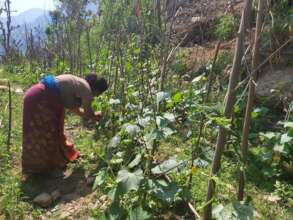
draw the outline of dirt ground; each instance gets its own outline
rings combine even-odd
[[[34,203],[33,200],[37,195],[44,193],[52,194],[57,192],[58,195],[51,205],[43,209],[44,213],[40,219],[52,219],[56,218],[63,219],[86,219],[86,213],[90,210],[102,205],[98,202],[97,193],[92,191],[92,186],[94,181],[94,177],[88,175],[85,171],[81,169],[71,168],[66,171],[64,176],[38,175],[33,176],[22,182],[23,196],[23,200],[26,200],[31,203]],[[37,204],[34,205],[38,206]]]
[[[263,74],[261,76],[258,80],[256,88],[256,95],[258,99],[264,101],[268,105],[272,107],[280,108],[285,107],[293,100],[293,90],[292,86],[293,80],[293,67],[274,67],[270,66],[263,70]]]
[[[188,0],[184,1],[177,1],[178,4],[173,3],[173,5],[170,3],[168,11],[170,21],[173,22],[173,26],[174,38],[179,42],[183,40],[181,45],[185,47],[192,47],[196,44],[201,44],[206,43],[213,40],[213,36],[212,31],[214,25],[217,18],[225,14],[234,14],[232,15],[240,14],[243,2],[242,0],[237,1],[215,0],[205,0],[193,1]],[[170,2],[176,2],[171,0]]]

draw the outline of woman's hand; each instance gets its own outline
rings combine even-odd
[[[94,112],[90,109],[89,108],[86,112],[84,109],[80,108],[75,108],[77,109],[72,109],[71,111],[76,114],[80,116],[93,121],[97,121],[101,120],[102,116],[103,117],[101,112]]]
[[[102,112],[95,112],[94,115],[94,120],[97,121],[101,120],[102,116],[103,118]]]
[[[65,142],[66,146],[72,147],[73,149],[74,144],[71,142],[67,140]]]

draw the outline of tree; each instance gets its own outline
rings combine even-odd
[[[3,21],[4,20],[0,20],[0,30],[2,33],[1,40],[1,44],[4,49],[5,53],[5,58],[7,59],[11,58],[12,46],[12,39],[11,41],[12,32],[17,28],[19,27],[15,26],[12,26],[11,21],[11,11],[12,13],[11,6],[11,2],[10,0],[6,0],[4,1],[4,5],[1,9],[0,7],[0,15],[4,14],[5,18],[7,18]]]

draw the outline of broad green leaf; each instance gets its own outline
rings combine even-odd
[[[144,139],[146,143],[146,145],[148,149],[152,149],[154,141],[155,140],[159,140],[163,138],[164,136],[163,132],[157,129],[153,129],[152,131],[144,136]]]
[[[251,112],[251,117],[252,119],[256,119],[259,115],[259,113],[255,112]]]
[[[210,119],[218,125],[226,128],[230,128],[232,120],[233,119],[229,119],[224,117],[211,117]]]
[[[272,132],[268,132],[264,133],[261,133],[261,137],[262,136],[270,140],[276,137],[276,133]]]
[[[117,164],[121,164],[123,162],[123,158],[117,158],[115,157],[110,160],[110,164],[114,164],[112,165]]]
[[[152,216],[146,211],[142,209],[144,208],[140,207],[137,207],[137,208],[130,210],[128,220],[146,220],[150,218]]]
[[[284,153],[286,153],[285,148],[285,146],[284,145],[276,144],[273,149],[275,152]]]
[[[114,136],[111,140],[109,144],[108,145],[109,148],[116,148],[121,142],[121,137],[119,136]]]
[[[166,113],[162,116],[167,119],[171,122],[175,122],[175,115],[172,113]]]
[[[175,133],[176,133],[174,130],[168,127],[164,127],[163,129],[162,127],[162,131],[163,133],[165,138],[166,138]]]
[[[162,133],[164,138],[166,138],[171,135],[175,133],[175,129],[174,131],[173,129],[169,127],[170,121],[164,117],[158,116],[156,118],[156,122],[159,129]],[[169,115],[169,117],[173,117],[171,116]]]
[[[241,107],[240,109],[239,105],[235,105],[234,107],[234,111],[233,109],[234,113],[240,113],[241,111]]]
[[[212,213],[214,218],[218,220],[247,220],[254,219],[254,218],[256,214],[252,207],[246,205],[241,202],[234,202],[224,206],[221,204],[220,204],[214,208]]]
[[[193,163],[197,166],[201,168],[205,168],[208,167],[209,164],[210,163],[205,160],[198,158],[194,160]]]
[[[289,135],[287,136],[293,137],[293,128],[289,128],[287,134]]]
[[[139,186],[142,179],[143,181],[143,171],[140,169],[132,173],[127,170],[120,170],[117,177],[116,182],[119,183],[123,192],[126,193],[132,190],[136,190],[135,191],[139,189]]]
[[[116,187],[112,188],[107,194],[109,198],[113,201],[117,200],[121,194],[123,194],[123,192],[121,192],[121,189],[120,192],[117,185]]]
[[[133,161],[130,162],[128,166],[130,168],[132,168],[138,165],[141,161],[142,155],[141,154],[137,154],[135,158],[134,157]]]
[[[171,171],[177,170],[173,168],[179,167],[177,166],[183,162],[181,161],[179,161],[175,158],[170,158],[159,165],[151,169],[151,171],[152,173],[157,175],[165,173],[169,173]]]
[[[107,220],[114,220],[121,219],[125,219],[126,215],[127,215],[127,211],[123,208],[119,206],[118,202],[113,202],[109,208],[105,211],[105,216]]]
[[[129,62],[127,62],[124,64],[125,70],[128,74],[129,73],[132,71],[132,64]]]
[[[280,143],[283,144],[287,143],[293,140],[293,137],[288,136],[288,134],[286,133],[282,135],[281,138]]]
[[[273,156],[273,152],[271,151],[267,152],[266,152],[262,154],[260,158],[263,162],[270,161],[271,160]]]
[[[126,109],[130,110],[134,110],[138,108],[138,106],[130,103],[127,103],[125,106]]]
[[[109,104],[114,105],[120,104],[122,102],[118,99],[110,99],[109,102]]]
[[[169,123],[169,121],[165,118],[161,116],[157,116],[156,119],[156,123],[159,128],[167,127]]]
[[[257,118],[262,115],[266,114],[268,111],[268,109],[264,107],[260,107],[262,108],[255,108],[251,114],[252,118]]]
[[[177,92],[172,98],[173,103],[177,104],[181,102],[183,100],[183,96],[182,92]]]
[[[107,173],[106,170],[101,170],[97,175],[95,179],[95,181],[93,185],[93,190],[94,190],[99,186],[100,186],[105,182]]]
[[[162,92],[158,92],[156,95],[156,100],[157,104],[158,104],[163,101],[167,99],[168,98],[170,98],[170,93],[161,91]]]
[[[206,76],[205,78],[204,74],[203,74],[199,76],[194,78],[192,81],[193,84],[195,84],[199,82],[204,81],[206,80]]]
[[[177,197],[182,190],[183,189],[179,188],[175,182],[172,182],[166,186],[164,186],[160,184],[157,183],[155,184],[156,186],[153,191],[155,196],[159,199],[166,202],[170,204],[171,203],[175,202]]]
[[[136,125],[131,124],[127,123],[128,124],[123,125],[123,127],[126,133],[130,134],[129,135],[133,137],[137,135],[140,131],[140,128]]]
[[[137,123],[141,126],[145,128],[146,127],[150,124],[151,117],[148,116],[144,118],[140,118],[140,116],[137,120]]]
[[[284,128],[293,128],[293,122],[285,122],[284,124]]]

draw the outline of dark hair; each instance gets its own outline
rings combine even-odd
[[[89,73],[85,78],[85,79],[88,83],[89,84],[91,89],[93,93],[97,92],[102,93],[108,89],[108,85],[106,79],[94,73]]]

